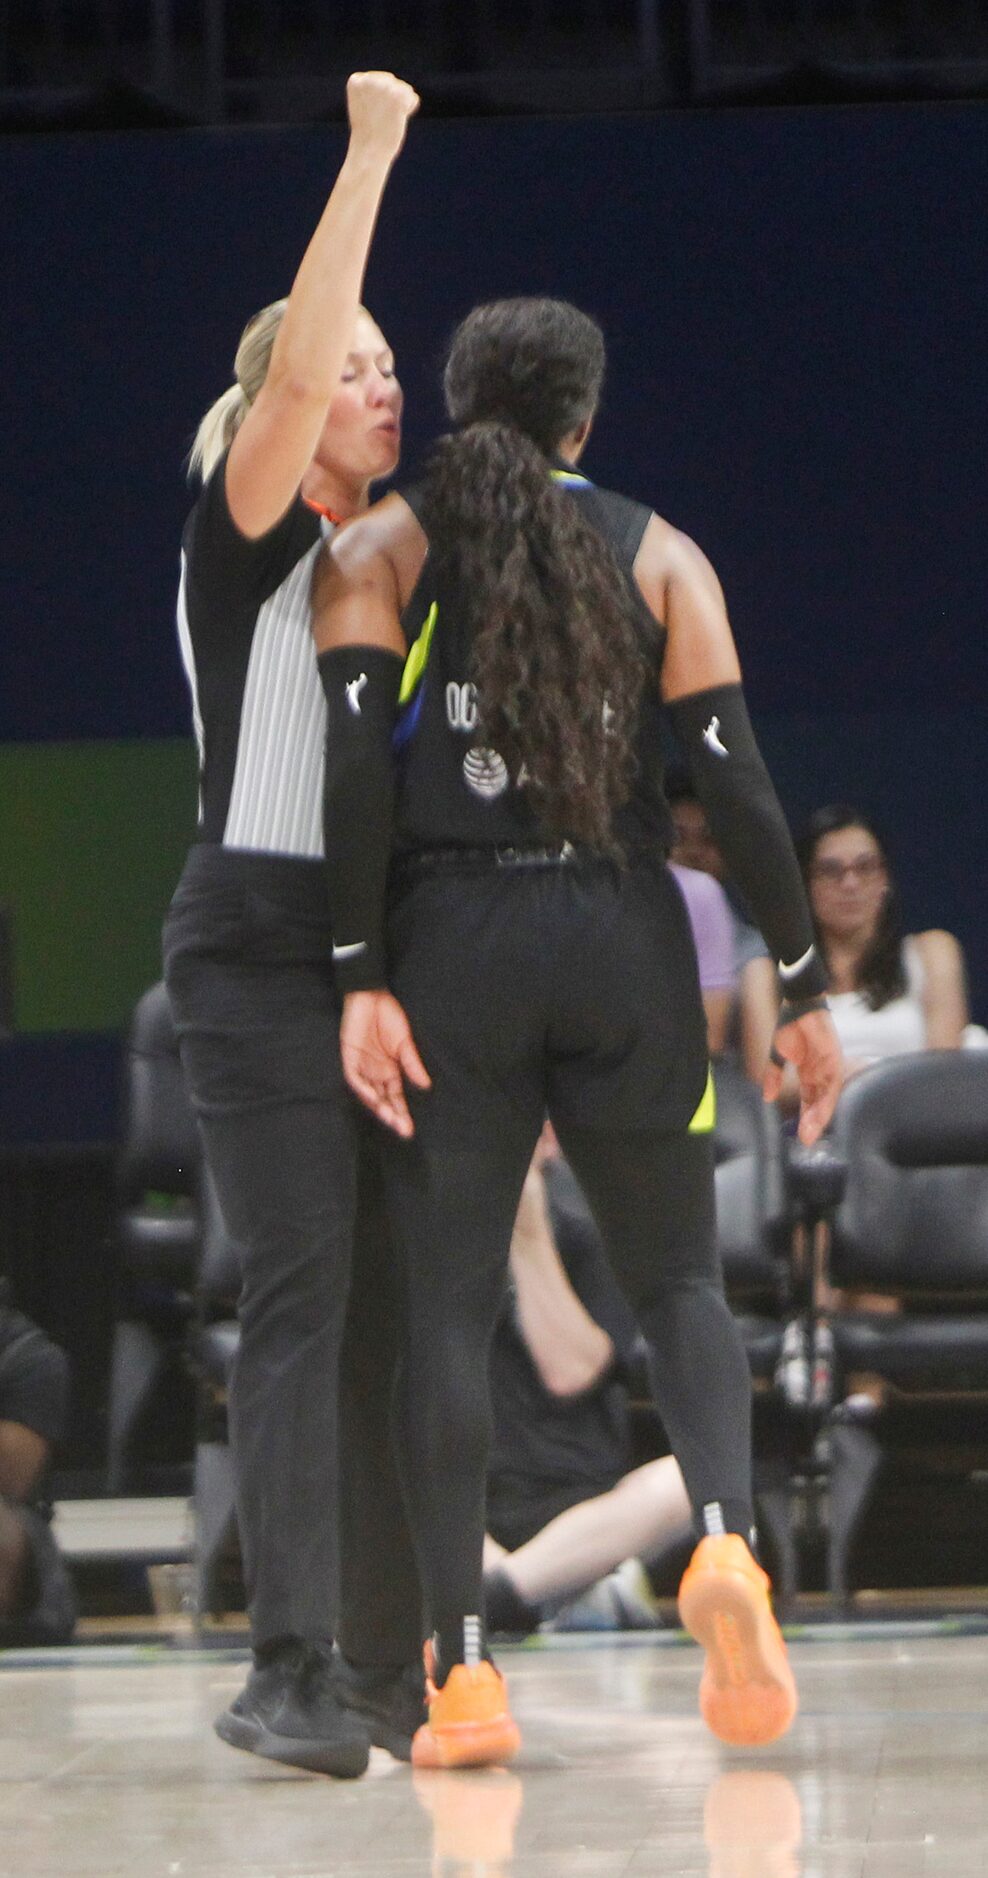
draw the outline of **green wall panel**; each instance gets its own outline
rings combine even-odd
[[[123,1027],[140,992],[160,974],[160,925],[196,821],[195,750],[189,739],[0,744],[0,897],[8,909],[13,933],[15,1025],[20,1031],[105,1030]]]

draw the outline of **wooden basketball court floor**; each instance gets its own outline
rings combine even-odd
[[[210,1721],[240,1687],[246,1663],[241,1649],[204,1649],[186,1641],[100,1646],[0,1656],[0,1877],[185,1878],[644,1878],[985,1878],[988,1873],[988,1622],[976,1619],[809,1626],[791,1642],[803,1707],[792,1732],[773,1749],[751,1754],[724,1749],[707,1733],[695,1710],[700,1653],[673,1631],[640,1637],[555,1638],[501,1653],[525,1743],[513,1769],[418,1775],[375,1749],[366,1778],[341,1784],[292,1772],[228,1749],[213,1736]]]

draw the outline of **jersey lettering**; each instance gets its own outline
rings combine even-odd
[[[476,687],[473,683],[458,684],[454,681],[447,684],[445,693],[447,721],[451,729],[469,734],[477,727],[478,715]]]

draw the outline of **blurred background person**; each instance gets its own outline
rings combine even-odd
[[[955,1049],[984,1037],[978,1026],[970,1026],[963,951],[953,934],[937,928],[913,934],[904,933],[900,900],[884,842],[868,816],[848,804],[830,804],[815,811],[797,843],[819,951],[829,977],[828,1003],[843,1047],[845,1083],[883,1059],[934,1049]],[[816,1309],[825,1314],[814,1324],[812,1368],[815,1390],[825,1398],[832,1388],[832,1342],[826,1316],[850,1310],[881,1316],[899,1313],[902,1303],[892,1294],[833,1288],[824,1278],[825,1243],[817,1244]],[[844,1379],[843,1412],[867,1419],[883,1404],[887,1393],[879,1378],[854,1372]],[[782,1380],[810,1369],[806,1326],[796,1321],[787,1327],[780,1372]],[[786,1072],[781,1101],[792,1112],[797,1098],[795,1079]]]
[[[696,870],[713,878],[722,890],[732,925],[732,967],[725,1032],[719,1048],[737,1059],[750,1079],[760,1084],[765,1072],[779,1010],[780,992],[776,970],[765,943],[729,877],[723,855],[711,831],[707,814],[686,769],[672,767],[666,776],[665,787],[675,833],[669,859],[674,869]]]
[[[73,1585],[51,1530],[51,1509],[44,1496],[53,1449],[64,1431],[70,1375],[66,1355],[30,1319],[14,1308],[6,1280],[0,1280],[0,1648],[66,1642],[73,1636],[76,1607]]]
[[[594,1627],[635,1628],[655,1624],[648,1583],[639,1561],[655,1557],[690,1534],[690,1507],[680,1469],[671,1454],[636,1466],[628,1395],[636,1372],[645,1377],[643,1339],[609,1265],[588,1208],[547,1124],[524,1187],[511,1245],[509,1289],[490,1353],[494,1436],[488,1475],[488,1528],[484,1550],[486,1611],[491,1630],[528,1635],[576,1594],[608,1576],[594,1607]]]
[[[708,1051],[712,1057],[721,1055],[726,1049],[734,999],[735,975],[733,961],[734,936],[732,911],[724,890],[712,876],[693,867],[670,862],[669,868],[684,898],[696,949],[702,1000],[707,1024]]]
[[[904,934],[899,897],[883,841],[868,817],[846,804],[823,806],[813,815],[798,845],[819,951],[829,975],[829,1004],[844,1052],[845,1080],[885,1057],[932,1049],[956,1048],[978,1038],[974,1031],[968,1036],[969,1016],[964,955],[956,938],[950,932],[935,928],[914,934]]]

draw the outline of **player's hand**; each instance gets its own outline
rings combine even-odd
[[[798,1077],[800,1093],[799,1139],[808,1146],[816,1142],[831,1120],[844,1079],[843,1057],[833,1020],[828,1011],[816,1009],[777,1028],[773,1041],[774,1054],[793,1065]],[[773,1060],[768,1064],[763,1083],[765,1101],[775,1101],[782,1087],[783,1065]]]
[[[416,1047],[404,1009],[391,993],[382,990],[353,992],[345,996],[340,1031],[341,1056],[345,1078],[351,1089],[379,1120],[405,1139],[414,1135],[414,1125],[407,1105],[403,1078],[424,1091],[431,1087],[431,1080]]]
[[[419,109],[420,97],[410,85],[388,72],[357,72],[349,78],[347,85],[347,105],[353,143],[394,160],[402,148],[409,119]]]

